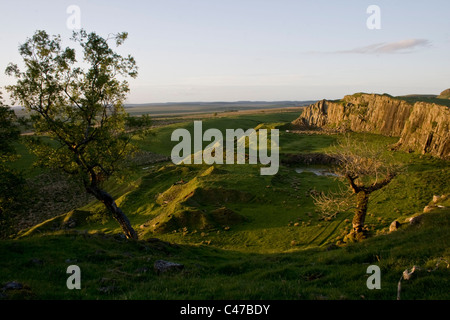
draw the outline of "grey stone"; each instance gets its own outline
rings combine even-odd
[[[184,265],[168,261],[163,260],[159,260],[154,263],[154,269],[158,274],[170,271],[181,271],[184,267]]]
[[[20,283],[15,281],[10,281],[12,282],[7,282],[2,289],[5,290],[18,290],[23,289],[23,284]]]
[[[410,225],[415,225],[420,223],[422,219],[422,215],[416,215],[418,216],[411,217],[409,220]]]

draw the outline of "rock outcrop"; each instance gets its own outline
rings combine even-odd
[[[448,89],[447,89],[440,93],[440,95],[436,98],[445,99],[450,99],[450,88]]]
[[[407,151],[416,151],[429,154],[443,158],[450,158],[450,112],[449,107],[432,103],[418,102],[412,104],[406,101],[386,95],[360,93],[355,95],[345,96],[343,100],[335,101],[323,100],[309,106],[305,109],[300,117],[292,122],[293,128],[304,129],[318,128],[341,131],[370,132],[400,138],[395,147]]]

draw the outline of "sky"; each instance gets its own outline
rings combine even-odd
[[[49,0],[45,1],[18,0],[10,1],[0,0],[0,89],[8,102],[3,86],[14,83],[14,79],[5,75],[4,70],[10,61],[20,65],[21,59],[17,47],[38,30],[45,30],[50,34],[60,34],[66,47],[74,45],[69,39],[75,26],[90,32],[94,31],[102,36],[125,31],[129,34],[127,41],[117,51],[122,54],[132,54],[140,70],[137,79],[129,79],[130,87],[127,103],[189,102],[196,101],[266,101],[336,99],[355,92],[386,93],[393,95],[420,94],[438,94],[450,86],[450,18],[450,0],[409,1],[399,0],[338,0],[334,1],[268,0],[170,0],[128,1],[102,0],[78,1]],[[74,19],[75,12],[68,10],[71,6],[79,7],[79,20]],[[374,4],[380,11],[369,10]]]

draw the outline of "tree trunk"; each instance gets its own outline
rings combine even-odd
[[[344,239],[344,241],[357,242],[365,239],[367,235],[363,228],[367,211],[368,203],[370,192],[364,191],[360,189],[356,194],[356,209],[355,214],[352,221],[352,230]]]
[[[363,229],[368,206],[369,194],[364,191],[359,191],[356,196],[357,198],[356,200],[357,202],[355,214],[352,222],[353,230],[356,233],[362,233]]]
[[[97,187],[87,187],[87,191],[95,196],[99,201],[103,202],[106,207],[110,212],[115,220],[119,223],[125,235],[129,239],[133,239],[137,240],[138,238],[137,234],[131,225],[129,220],[120,208],[116,204],[113,198],[106,191],[102,190]]]

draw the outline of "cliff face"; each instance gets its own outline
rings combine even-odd
[[[400,137],[397,147],[404,150],[413,150],[434,155],[443,158],[450,158],[450,112],[448,107],[424,102],[417,102],[413,105],[405,101],[385,95],[369,94],[356,94],[351,96],[347,96],[339,102],[323,100],[307,107],[299,118],[292,123],[295,128],[311,128],[318,127],[343,131],[348,130],[358,132],[370,132],[390,136]]]
[[[450,99],[450,88],[448,89],[447,89],[440,93],[440,95],[436,98],[445,99]]]

